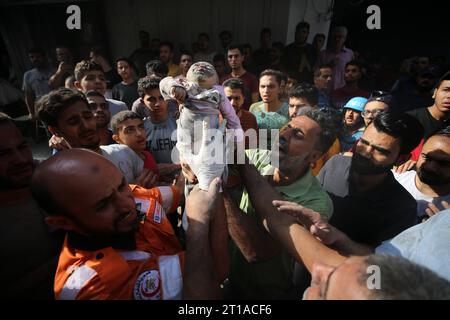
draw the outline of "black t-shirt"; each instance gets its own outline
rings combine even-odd
[[[351,158],[337,155],[327,162],[317,177],[319,181],[330,196],[333,202],[334,212],[329,223],[342,231],[354,241],[374,246],[378,245],[383,241],[391,239],[405,230],[415,225],[417,221],[416,212],[416,201],[395,179],[391,172],[383,183],[374,189],[366,192],[357,192],[350,181]]]
[[[133,104],[139,97],[137,83],[135,80],[132,84],[126,85],[122,83],[119,83],[114,86],[112,90],[112,98],[123,102],[127,105],[128,109],[131,110]]]
[[[416,118],[422,125],[424,129],[424,136],[425,140],[437,132],[441,130],[450,125],[450,120],[436,120],[431,114],[427,108],[422,108],[416,109],[406,113]]]

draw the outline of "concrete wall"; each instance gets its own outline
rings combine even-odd
[[[218,33],[225,28],[233,33],[233,42],[244,43],[249,42],[255,49],[259,47],[259,38],[260,30],[265,27],[271,28],[273,41],[292,42],[294,37],[295,25],[304,18],[311,23],[311,40],[316,32],[328,33],[329,21],[325,21],[324,17],[319,17],[314,8],[323,11],[331,4],[332,0],[313,0],[295,0],[194,0],[181,2],[176,0],[109,0],[103,2],[110,45],[113,57],[128,55],[139,46],[138,31],[142,29],[148,31],[151,37],[172,41],[176,48],[185,47],[191,50],[191,45],[197,38],[198,33],[205,32],[210,35],[212,47],[216,48],[219,44]]]

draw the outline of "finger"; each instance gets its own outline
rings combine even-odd
[[[434,213],[438,213],[440,210],[441,209],[437,208],[437,206],[432,203],[429,203],[428,206],[428,208],[434,212]]]
[[[283,205],[299,205],[297,204],[292,202],[280,200],[274,200],[272,203],[274,206],[279,207]]]
[[[441,203],[444,208],[446,209],[450,209],[450,204],[446,201],[442,201]]]
[[[222,182],[220,178],[216,177],[210,184],[208,192],[211,195],[217,195],[219,193]]]
[[[435,215],[435,214],[431,209],[427,208],[425,211],[428,216],[431,217]]]

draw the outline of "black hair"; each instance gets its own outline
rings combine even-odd
[[[118,134],[119,129],[122,123],[127,120],[132,119],[138,119],[142,120],[141,116],[135,112],[127,110],[118,113],[111,118],[111,127],[113,134]]]
[[[138,80],[138,94],[142,99],[145,95],[145,91],[148,90],[158,89],[159,91],[159,84],[161,80],[162,79],[155,77],[151,76],[147,76]]]
[[[315,87],[308,83],[302,83],[295,86],[289,90],[288,95],[289,98],[302,98],[306,99],[309,103],[311,107],[315,107],[317,105],[318,101],[318,95],[319,95],[318,91]]]
[[[228,51],[238,49],[236,50],[240,50],[239,51],[242,56],[244,54],[243,47],[242,45],[238,44],[232,44],[227,47],[227,54],[228,52]]]
[[[160,74],[166,76],[167,76],[168,72],[169,71],[167,66],[165,63],[158,59],[154,60],[152,60],[148,62],[147,61],[146,68],[147,75],[150,75],[154,73]]]
[[[424,135],[424,129],[420,122],[415,118],[409,115],[390,108],[380,113],[372,122],[376,129],[389,135],[400,140],[401,142],[400,155],[407,155],[418,146]]]
[[[240,78],[233,78],[226,80],[222,85],[224,88],[237,89],[241,90],[241,92],[244,96],[245,92],[245,86],[243,82]]]

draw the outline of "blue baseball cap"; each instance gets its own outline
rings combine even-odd
[[[365,106],[368,101],[368,99],[361,97],[355,97],[348,101],[346,105],[342,108],[345,109],[351,109],[359,112],[363,112]]]

